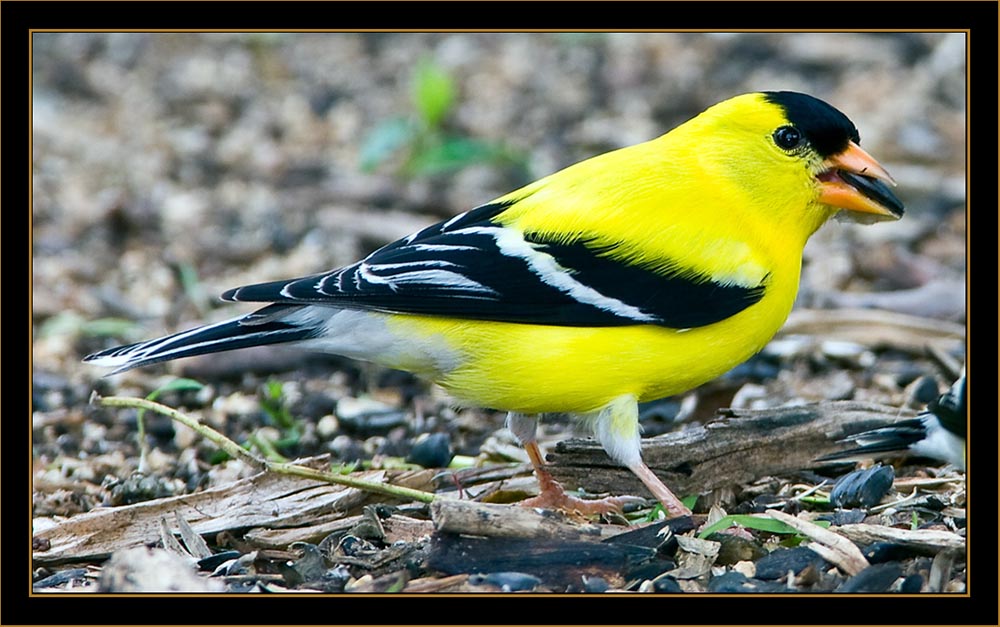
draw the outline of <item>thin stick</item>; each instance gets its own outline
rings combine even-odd
[[[102,397],[94,392],[90,401],[108,407],[131,407],[158,412],[194,430],[217,446],[231,457],[242,459],[257,468],[271,471],[276,473],[295,476],[349,487],[365,491],[427,503],[431,503],[438,497],[431,493],[395,485],[366,481],[339,474],[321,471],[292,463],[271,461],[263,459],[243,448],[222,434],[175,409],[143,398],[117,397]]]
[[[870,565],[858,547],[851,540],[832,531],[823,528],[815,524],[777,510],[767,510],[766,515],[792,527],[816,542],[808,545],[809,548],[840,568],[852,577]]]

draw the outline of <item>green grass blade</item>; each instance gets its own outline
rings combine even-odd
[[[698,537],[704,539],[713,534],[735,525],[776,534],[797,534],[796,530],[784,523],[767,517],[748,515],[730,515],[723,518],[699,533]],[[824,521],[814,521],[821,526],[828,527],[830,522]]]

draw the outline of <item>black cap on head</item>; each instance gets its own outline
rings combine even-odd
[[[763,92],[767,101],[782,108],[791,124],[800,130],[821,157],[828,157],[841,152],[846,149],[849,141],[860,142],[858,130],[848,117],[838,110],[825,102],[814,97],[802,93],[786,91]]]

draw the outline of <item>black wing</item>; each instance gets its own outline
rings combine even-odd
[[[347,308],[523,323],[571,326],[613,326],[652,324],[672,328],[698,328],[727,318],[758,302],[764,295],[764,282],[757,286],[723,285],[707,277],[667,275],[636,265],[628,265],[610,256],[608,251],[581,239],[571,243],[557,243],[501,226],[492,220],[510,205],[495,202],[431,226],[377,250],[363,260],[332,272],[291,280],[270,282],[232,289],[223,295],[225,300],[330,305]]]

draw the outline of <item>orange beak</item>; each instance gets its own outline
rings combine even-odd
[[[831,157],[824,162],[825,170],[817,177],[820,182],[820,191],[819,202],[854,213],[852,217],[859,221],[867,222],[899,219],[904,213],[903,204],[892,192],[886,183],[895,186],[895,182],[886,170],[872,157],[855,143],[851,141],[845,150]]]

